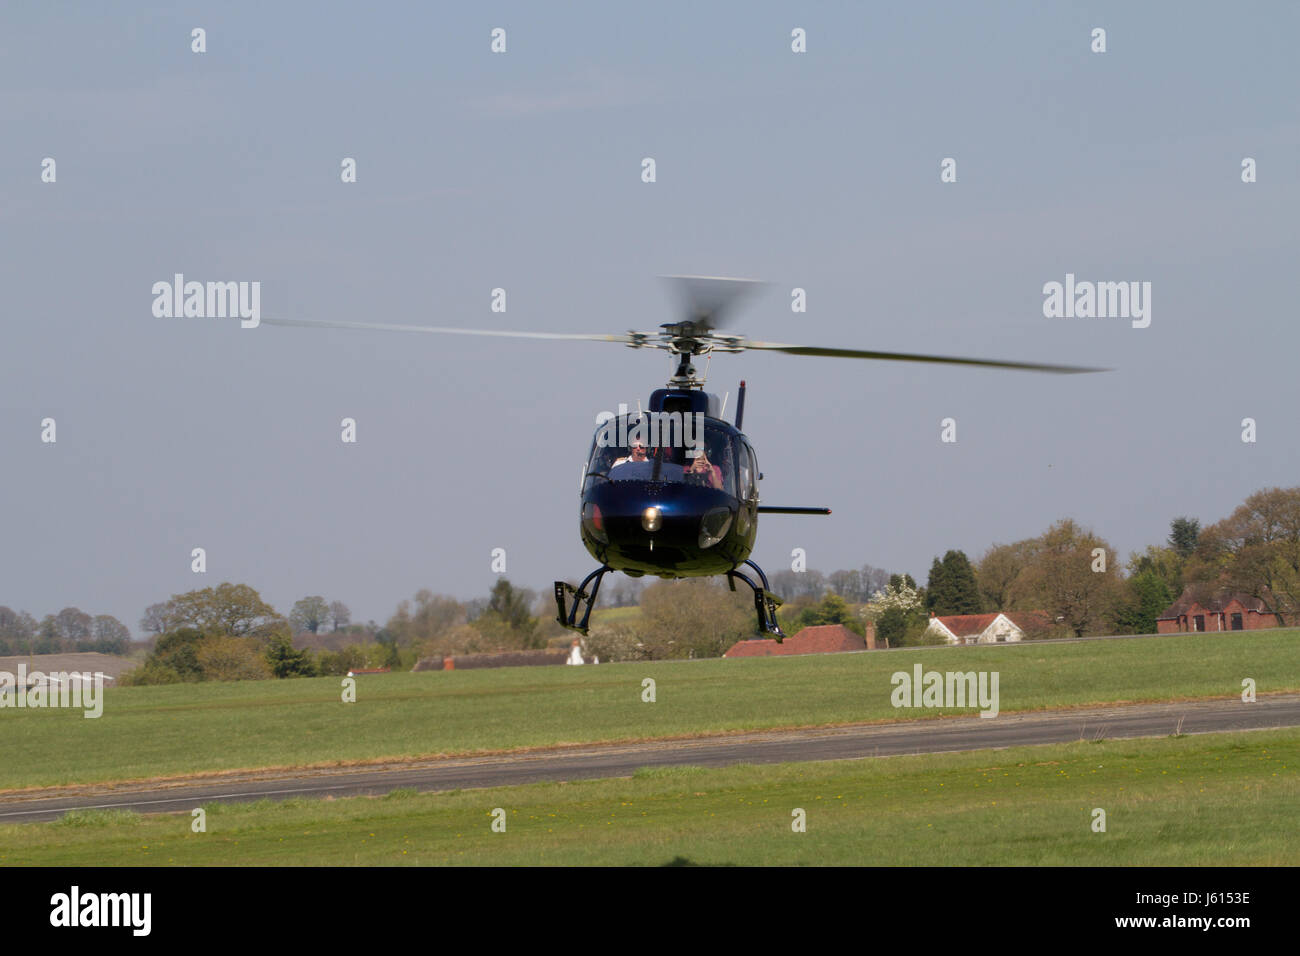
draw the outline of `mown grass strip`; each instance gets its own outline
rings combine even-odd
[[[0,827],[0,866],[11,865],[761,865],[1042,865],[1243,866],[1300,864],[1300,833],[1293,814],[1300,797],[1300,729],[1129,741],[1086,742],[973,753],[718,769],[656,768],[622,779],[418,795],[402,790],[382,799],[299,800],[206,806],[206,833],[193,833],[190,813],[104,818],[96,825],[27,824]],[[1106,832],[1092,830],[1098,807],[1106,812]],[[493,811],[501,809],[506,832],[492,832]],[[794,832],[795,810],[803,810],[807,832]]]
[[[927,671],[998,671],[1002,712],[1104,703],[1235,696],[1249,676],[1263,693],[1300,689],[1300,633],[1292,630],[1225,635],[1188,635],[1068,644],[926,649],[783,658],[691,661],[375,675],[357,677],[357,702],[344,704],[339,678],[108,689],[101,719],[86,719],[76,710],[0,710],[0,789],[144,778],[245,768],[307,765],[719,732],[929,717],[955,711],[893,708],[891,674],[922,664]],[[655,703],[643,701],[644,679],[655,680]]]

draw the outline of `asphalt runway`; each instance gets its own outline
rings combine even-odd
[[[1003,748],[1077,741],[1242,731],[1300,726],[1300,695],[1275,695],[1246,704],[1238,700],[1155,704],[1002,714],[994,718],[962,717],[879,724],[707,736],[682,740],[540,749],[495,756],[426,759],[354,768],[233,774],[192,778],[163,784],[97,785],[0,795],[0,823],[51,821],[69,809],[119,809],[147,813],[189,811],[208,802],[246,802],[265,798],[379,796],[399,788],[433,791],[485,788],[530,783],[630,776],[637,768],[679,765],[719,767],[735,764],[854,759]]]

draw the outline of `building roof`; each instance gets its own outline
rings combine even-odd
[[[1188,585],[1179,597],[1157,620],[1176,619],[1186,614],[1196,603],[1210,612],[1222,612],[1235,601],[1241,604],[1245,610],[1260,613],[1270,613],[1262,600],[1246,593],[1226,590],[1207,592],[1203,586],[1199,588],[1195,585]]]
[[[779,644],[773,639],[753,639],[737,642],[723,656],[729,658],[744,657],[781,656],[867,650],[866,640],[842,625],[808,626]]]
[[[1040,631],[1052,627],[1055,623],[1051,614],[1046,611],[1015,611],[1003,612],[1012,622],[1023,631],[1028,632]]]
[[[999,616],[1003,616],[1019,629],[1029,635],[1051,628],[1054,622],[1050,614],[1043,611],[1005,611],[980,614],[931,617],[958,638],[976,637],[983,634],[987,629]]]
[[[982,634],[999,615],[999,611],[994,613],[944,616],[935,618],[957,637],[967,637]]]

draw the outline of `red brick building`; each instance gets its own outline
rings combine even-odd
[[[1178,599],[1157,620],[1157,633],[1212,632],[1273,628],[1277,626],[1276,616],[1268,611],[1261,600],[1241,592],[1221,591],[1206,595],[1189,585]]]
[[[751,639],[738,642],[724,653],[724,658],[781,656],[867,650],[875,647],[873,629],[868,628],[868,635],[873,638],[870,642],[839,624],[806,627],[780,644],[772,639]]]

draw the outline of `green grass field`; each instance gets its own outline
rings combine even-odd
[[[423,795],[403,790],[380,798],[206,806],[206,833],[192,833],[190,814],[148,815],[81,811],[55,823],[0,826],[0,866],[33,865],[685,865],[1258,865],[1300,865],[1300,830],[1294,819],[1300,800],[1300,729],[1128,741],[1102,741],[958,754],[718,769],[676,768],[640,772],[632,778]],[[1106,833],[1092,832],[1095,807],[1106,812]],[[504,810],[505,833],[491,831],[494,808]],[[793,832],[794,810],[805,810],[806,833]]]
[[[79,710],[0,710],[0,789],[154,777],[241,768],[327,764],[393,757],[490,751],[520,747],[938,716],[942,711],[892,708],[890,675],[920,662],[927,670],[998,671],[1002,712],[1097,703],[1236,696],[1245,677],[1255,678],[1260,693],[1300,689],[1300,638],[1296,631],[1266,631],[1227,636],[1190,635],[1072,644],[923,649],[785,658],[692,661],[376,675],[357,678],[357,703],[343,704],[338,678],[117,688],[107,691],[102,718],[84,719]],[[644,678],[656,680],[656,702],[642,702]]]
[[[591,622],[593,625],[599,623],[607,623],[628,622],[640,619],[641,615],[641,610],[639,606],[631,606],[627,607],[597,608],[593,610]]]

